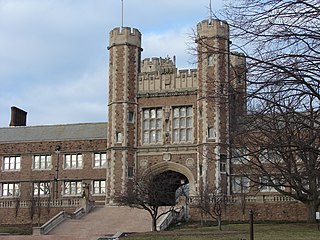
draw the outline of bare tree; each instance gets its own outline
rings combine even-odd
[[[227,196],[223,194],[220,193],[220,191],[210,190],[209,188],[205,188],[205,189],[199,191],[199,195],[195,205],[200,211],[201,215],[209,215],[212,219],[217,221],[217,225],[220,231],[222,230],[222,215],[223,209],[225,209],[227,202]]]
[[[147,211],[151,215],[152,221],[152,231],[157,231],[157,220],[162,216],[174,210],[174,206],[176,205],[176,191],[181,185],[181,178],[174,174],[170,171],[168,171],[153,177],[150,176],[139,179],[135,179],[132,183],[131,188],[128,188],[126,192],[118,197],[117,200],[118,203],[129,206],[133,208],[143,209]]]
[[[233,144],[242,148],[242,156],[238,170],[249,177],[251,181],[263,188],[268,187],[304,203],[308,210],[308,221],[315,222],[315,212],[320,206],[320,189],[319,185],[320,175],[319,107],[320,91],[320,2],[316,0],[263,0],[230,0],[224,16],[231,26],[233,39],[238,45],[232,47],[237,47],[246,53],[248,73],[247,86],[248,115],[242,119],[242,123],[233,134]]]

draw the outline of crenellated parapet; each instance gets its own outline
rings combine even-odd
[[[141,34],[139,30],[135,28],[125,27],[121,27],[123,28],[116,27],[118,28],[114,28],[109,34],[109,48],[110,48],[116,45],[123,45],[121,44],[127,45],[131,45],[141,47]]]
[[[209,38],[216,37],[220,38],[229,39],[229,26],[227,22],[216,19],[206,19],[208,20],[204,20],[197,24],[197,28],[198,38]]]
[[[141,66],[141,71],[142,73],[159,72],[160,74],[165,73],[172,73],[176,71],[176,68],[175,57],[173,57],[173,61],[171,58],[168,57],[164,58],[159,57],[161,58],[147,58],[142,61]]]
[[[243,67],[243,69],[246,65],[246,58],[244,54],[242,53],[237,52],[233,52],[230,54],[231,62],[232,66]]]
[[[154,92],[161,93],[172,91],[180,91],[184,92],[187,90],[195,90],[197,87],[197,70],[195,69],[177,70],[174,56],[173,60],[168,57],[166,58],[147,58],[142,61],[141,66],[141,72],[139,76],[138,91],[139,94],[150,93]]]

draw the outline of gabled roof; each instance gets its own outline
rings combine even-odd
[[[10,127],[0,128],[0,143],[32,142],[47,141],[79,140],[105,139],[107,138],[107,122],[99,123],[84,123],[74,124],[52,125],[32,126],[28,126]]]

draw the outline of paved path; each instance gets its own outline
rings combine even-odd
[[[112,235],[118,231],[127,232],[146,232],[151,231],[151,218],[149,213],[144,210],[135,209],[127,207],[107,206],[102,207],[96,207],[92,212],[78,220],[66,220],[55,229],[50,232],[49,235],[37,236],[0,236],[0,240],[50,240],[96,240],[99,236],[108,235]]]

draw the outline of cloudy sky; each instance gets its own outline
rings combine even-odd
[[[16,106],[28,112],[27,125],[40,125],[107,121],[107,116],[108,34],[113,28],[121,25],[121,0],[0,0],[0,127],[7,127],[10,121],[10,106]],[[178,68],[193,68],[193,58],[187,51],[190,35],[196,23],[208,17],[209,0],[124,0],[124,26],[137,27],[142,33],[143,58],[150,57],[157,57],[176,56]],[[221,9],[223,0],[212,0],[213,11],[217,12]]]

